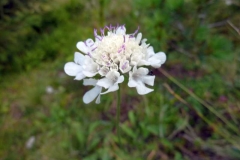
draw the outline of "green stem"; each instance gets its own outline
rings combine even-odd
[[[205,102],[192,92],[189,90],[183,85],[175,79],[172,76],[162,69],[159,69],[162,74],[164,75],[178,86],[192,97],[204,106],[213,113],[220,119],[229,127],[234,131],[235,131],[235,133],[239,134],[239,132],[238,128],[237,128],[229,122],[226,118],[221,115],[211,106]]]
[[[120,108],[121,104],[120,106],[121,98],[121,88],[120,85],[117,93],[118,94],[117,99],[117,131],[118,141],[121,145],[120,132]]]
[[[101,0],[99,1],[100,5],[99,15],[100,17],[100,25],[103,26],[105,22],[104,15],[105,1],[106,0]]]

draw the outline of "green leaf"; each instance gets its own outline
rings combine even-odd
[[[136,138],[136,135],[133,130],[126,125],[124,124],[123,124],[120,126],[124,133],[125,133],[129,136],[133,138]]]

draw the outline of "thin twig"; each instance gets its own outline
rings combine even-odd
[[[231,124],[228,120],[217,112],[212,106],[208,104],[192,92],[179,82],[175,79],[169,74],[164,70],[161,68],[158,70],[164,75],[178,86],[192,97],[197,101],[204,106],[210,111],[213,113],[220,119],[228,126],[239,135],[239,129],[235,126]]]
[[[229,21],[226,22],[240,35],[240,30],[234,25]]]
[[[215,131],[220,135],[226,139],[229,143],[233,144],[236,148],[240,149],[240,148],[239,144],[229,137],[231,136],[225,132],[222,132],[225,130],[221,127],[220,127],[209,120],[200,112],[193,107],[179,95],[176,94],[170,87],[170,86],[165,84],[164,86],[166,87],[169,92],[173,95],[181,102],[194,110],[195,110],[199,117],[203,119],[206,123],[210,125],[213,129]],[[168,78],[176,84],[185,91],[188,89],[186,88],[171,76],[165,71],[161,69],[160,71]],[[223,129],[220,132],[219,128]],[[194,131],[193,133],[195,134],[196,138],[197,136]],[[192,92],[191,94],[193,94]]]

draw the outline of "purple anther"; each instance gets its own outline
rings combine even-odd
[[[129,38],[134,38],[134,36],[133,35],[129,35]]]
[[[104,28],[99,30],[101,31],[101,34],[103,37],[104,35]]]
[[[124,29],[125,25],[125,24],[121,26],[121,29]]]
[[[117,27],[112,26],[112,24],[110,24],[110,29],[112,32],[117,29],[115,28]]]
[[[124,70],[125,69],[126,69],[128,62],[125,62],[121,68]]]
[[[89,51],[88,53],[87,51],[87,55],[90,57],[92,57]]]
[[[121,47],[118,51],[119,54],[122,50]]]
[[[87,42],[85,40],[84,42],[85,46],[87,46]]]
[[[106,29],[110,30],[110,27],[106,26],[103,28],[108,28]]]
[[[96,47],[91,50],[92,51],[93,51],[98,47]]]
[[[129,36],[129,38],[133,38],[137,33],[139,30],[139,25],[137,29],[135,32]]]
[[[94,29],[94,36],[97,37],[98,36],[97,33],[97,29]]]
[[[97,35],[96,37],[100,42],[102,39],[102,37]]]
[[[118,51],[119,54],[121,51],[125,50],[125,45],[124,43]]]

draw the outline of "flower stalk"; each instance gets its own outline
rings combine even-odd
[[[119,89],[117,93],[117,111],[116,109],[117,113],[117,125],[116,123],[117,127],[117,132],[118,140],[119,144],[121,144],[120,131],[120,119],[121,107],[120,109],[121,105],[121,88],[119,85]]]

